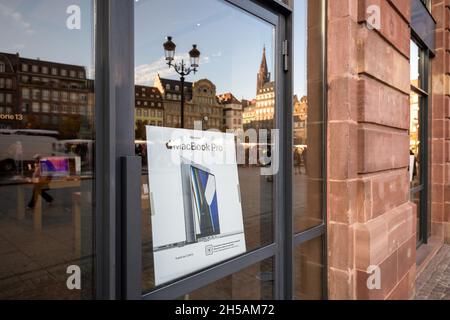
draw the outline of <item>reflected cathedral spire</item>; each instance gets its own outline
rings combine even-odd
[[[263,88],[265,84],[270,82],[270,73],[268,72],[268,68],[266,56],[266,49],[264,45],[262,59],[257,77],[257,93]]]

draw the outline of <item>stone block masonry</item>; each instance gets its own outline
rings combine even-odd
[[[432,107],[431,115],[432,119],[431,126],[431,166],[432,178],[431,182],[432,190],[431,198],[432,206],[432,233],[444,241],[450,244],[450,192],[448,191],[450,187],[450,138],[449,134],[450,126],[450,92],[449,88],[450,80],[450,32],[449,28],[450,10],[450,0],[432,0],[432,14],[435,19],[437,24],[436,37],[436,56],[432,61]]]
[[[329,299],[407,299],[414,296],[416,245],[416,206],[409,201],[409,103],[410,81],[409,73],[410,29],[410,0],[333,0],[328,2],[328,84],[329,88],[328,159],[329,194],[328,205]],[[369,29],[366,24],[366,12],[369,5],[377,5],[380,9],[382,18],[379,30]],[[367,285],[369,266],[377,266],[381,273],[381,288],[370,290]]]

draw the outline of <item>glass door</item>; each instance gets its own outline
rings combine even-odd
[[[417,205],[417,245],[427,243],[428,236],[431,229],[430,220],[430,211],[428,207],[428,162],[427,156],[428,152],[428,72],[429,59],[428,53],[419,46],[417,42],[412,40],[411,43],[411,82],[410,105],[410,166],[409,173],[410,175],[411,201]]]
[[[284,35],[281,26],[284,17],[250,1],[200,0],[196,1],[166,0],[144,0],[135,3],[135,152],[142,157],[142,291],[146,299],[168,298],[195,299],[270,299],[278,297],[276,268],[280,267],[280,253],[277,249],[277,237],[284,236],[277,219],[285,219],[285,213],[280,206],[283,195],[275,191],[282,178],[280,165],[284,156],[279,142],[283,112],[283,73],[281,52]],[[215,157],[223,146],[231,160],[208,163],[208,156]]]
[[[326,18],[326,1],[309,0],[291,1],[294,10],[293,29],[294,34],[293,45],[294,49],[293,60],[294,77],[293,86],[293,138],[292,157],[293,161],[292,182],[293,248],[293,272],[294,276],[293,285],[294,299],[305,300],[319,300],[327,298],[327,278],[325,254],[327,250],[326,243],[326,162],[326,117],[327,113],[326,102],[326,88],[325,39],[320,35],[325,34],[323,22]],[[335,187],[332,182],[330,188]]]

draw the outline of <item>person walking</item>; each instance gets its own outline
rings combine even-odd
[[[301,174],[301,154],[299,149],[297,148],[295,148],[294,157],[294,174]]]
[[[305,149],[304,147],[301,157],[302,155],[302,161],[304,166],[305,174],[306,176],[307,172],[307,146],[305,146]]]
[[[52,196],[46,192],[50,190],[49,185],[51,180],[51,176],[42,176],[41,171],[40,165],[41,157],[40,155],[36,155],[33,157],[35,161],[33,174],[32,181],[34,185],[33,188],[32,197],[29,202],[27,206],[28,209],[31,209],[35,207],[37,201],[39,196],[42,196],[47,203],[51,204],[54,200]]]

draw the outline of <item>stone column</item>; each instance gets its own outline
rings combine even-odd
[[[432,13],[437,23],[436,38],[436,56],[433,60],[432,65],[432,110],[431,114],[432,118],[431,141],[431,184],[432,190],[431,194],[432,208],[432,234],[440,238],[444,239],[446,243],[450,243],[450,29],[450,0],[432,0]]]
[[[410,68],[409,61],[410,39],[410,1],[394,0],[328,0],[328,83],[329,87],[328,160],[329,193],[328,198],[329,299],[406,299],[414,295],[416,240],[416,208],[409,200],[409,180],[408,176],[409,156],[409,114]],[[375,4],[380,11],[380,27],[376,30],[367,27],[367,8]],[[381,288],[371,290],[367,285],[369,266],[378,267],[381,275]]]

